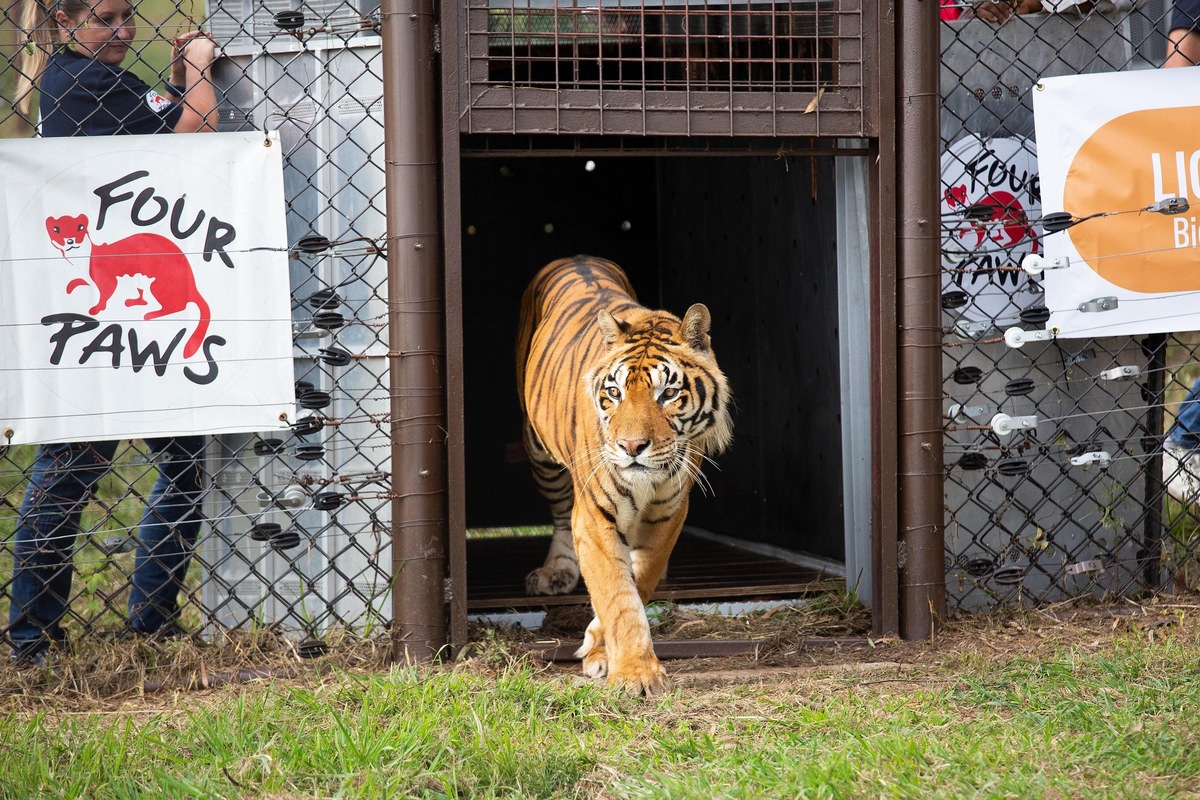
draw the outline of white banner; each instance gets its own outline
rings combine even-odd
[[[1200,68],[1172,69],[1046,78],[1033,91],[1043,214],[1066,212],[1076,219],[1097,215],[1042,239],[1049,264],[1065,258],[1068,266],[1043,272],[1047,306],[1052,312],[1047,327],[1061,337],[1086,337],[1194,330],[1200,329],[1200,237],[1197,227],[1200,194],[1200,107],[1197,103]],[[1140,210],[1171,197],[1184,197],[1194,208],[1181,214],[1168,215]]]
[[[78,441],[280,429],[295,417],[289,282],[281,151],[277,135],[252,132],[8,140],[0,142],[0,428],[0,444]]]

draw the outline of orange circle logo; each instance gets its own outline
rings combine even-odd
[[[1076,217],[1142,208],[1168,197],[1181,197],[1193,202],[1200,197],[1200,149],[1195,148],[1193,132],[1200,126],[1200,107],[1141,110],[1114,118],[1095,131],[1080,148],[1067,171],[1063,193],[1063,209]],[[1144,294],[1200,290],[1200,231],[1196,213],[1190,211],[1176,216],[1135,212],[1089,220],[1066,230],[1076,250],[1091,269],[1116,286]]]

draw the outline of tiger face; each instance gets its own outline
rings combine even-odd
[[[600,427],[602,452],[607,465],[627,482],[657,485],[684,470],[693,454],[714,455],[724,450],[731,440],[731,425],[724,399],[728,393],[724,377],[716,367],[708,337],[710,316],[706,307],[698,303],[690,309],[674,334],[662,318],[650,318],[635,326],[601,310],[597,318],[607,352],[603,364],[587,377]]]

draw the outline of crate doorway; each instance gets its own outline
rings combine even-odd
[[[463,158],[461,172],[466,524],[470,531],[487,530],[491,535],[467,535],[468,611],[483,611],[585,601],[582,592],[561,598],[529,598],[524,595],[524,575],[544,559],[549,528],[530,538],[528,528],[549,523],[548,509],[535,489],[521,445],[513,350],[521,292],[535,272],[552,259],[583,253],[611,258],[627,270],[643,304],[680,312],[693,302],[704,302],[712,310],[714,347],[737,397],[734,447],[705,472],[712,493],[694,490],[688,524],[659,593],[664,599],[714,600],[792,597],[827,588],[843,576],[846,557],[838,326],[839,306],[835,170],[833,156],[617,156],[596,152],[525,157],[515,154]]]

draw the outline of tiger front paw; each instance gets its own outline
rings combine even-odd
[[[669,690],[671,685],[664,668],[656,657],[652,657],[633,664],[613,668],[609,673],[608,680],[610,685],[621,687],[630,694],[651,697]]]
[[[531,571],[526,578],[526,591],[528,595],[556,595],[567,594],[574,590],[578,582],[579,576],[577,571],[540,567]]]
[[[581,657],[582,671],[585,676],[597,680],[603,679],[608,673],[608,660],[604,645],[597,645]]]

